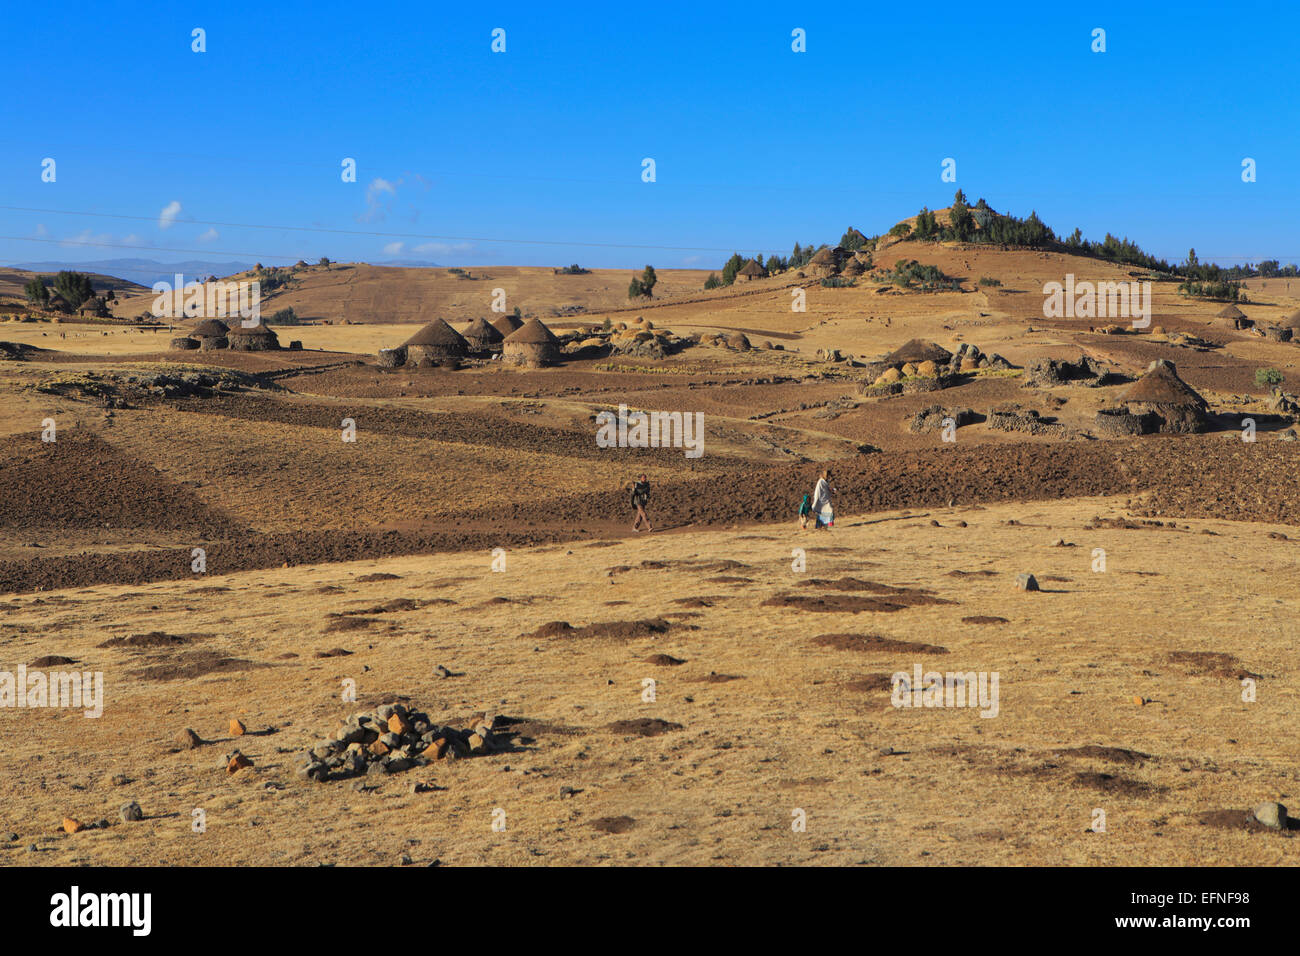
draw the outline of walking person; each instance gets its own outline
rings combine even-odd
[[[808,523],[812,516],[811,499],[810,495],[804,494],[798,509],[798,518],[801,530],[807,530]]]
[[[650,493],[650,485],[645,474],[641,474],[636,482],[632,484],[631,503],[637,513],[631,530],[638,531],[642,530],[640,526],[643,522],[646,531],[652,531],[646,511],[649,503]]]
[[[832,504],[832,497],[836,489],[830,484],[831,474],[829,469],[823,469],[813,492],[811,509],[816,519],[815,528],[828,528],[833,527],[834,515]]]

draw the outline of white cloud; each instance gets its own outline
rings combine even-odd
[[[393,256],[400,255],[404,247],[404,243],[400,241],[396,241],[385,245],[383,249],[384,254]]]
[[[162,209],[159,216],[158,225],[160,229],[168,229],[175,221],[180,212],[182,207],[179,201],[173,200]]]
[[[219,233],[214,227],[210,227],[198,237],[198,242],[209,242],[214,241],[219,238]]]
[[[40,238],[46,237],[48,235],[48,231],[46,227],[43,223],[38,223],[35,230],[35,237]]]

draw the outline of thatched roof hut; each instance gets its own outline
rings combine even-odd
[[[1247,318],[1246,314],[1239,309],[1235,304],[1229,304],[1216,313],[1216,318],[1220,319],[1230,325],[1235,329],[1244,329],[1253,327],[1253,322]]]
[[[422,328],[405,343],[408,365],[423,367],[438,365],[456,364],[457,360],[467,354],[469,347],[465,339],[444,320],[440,318],[429,323]]]
[[[840,275],[849,278],[856,278],[862,275],[866,270],[865,266],[858,258],[854,257],[849,260],[841,271]]]
[[[756,259],[751,259],[744,264],[736,273],[737,280],[742,281],[750,281],[754,279],[767,277],[767,270]]]
[[[1122,394],[1120,401],[1133,413],[1155,413],[1161,420],[1160,432],[1183,433],[1200,431],[1204,427],[1207,409],[1206,401],[1179,377],[1174,364],[1161,358],[1151,363],[1145,374]]]
[[[508,336],[523,326],[524,322],[512,314],[504,314],[489,323],[502,334],[503,338]]]
[[[835,251],[828,247],[823,247],[817,251],[809,261],[806,268],[810,269],[815,274],[832,274],[838,271],[839,261]]]
[[[1283,328],[1290,328],[1294,330],[1300,330],[1300,309],[1297,309],[1283,317],[1280,324]]]
[[[227,348],[228,342],[229,327],[219,319],[208,319],[201,322],[190,332],[189,336],[198,340],[202,351]]]
[[[227,334],[228,346],[231,350],[244,351],[256,351],[279,350],[281,346],[275,333],[267,326],[260,322],[253,327],[245,328],[240,324],[230,328]]]
[[[505,337],[503,333],[480,317],[474,320],[462,334],[472,351],[484,352],[499,349]]]
[[[108,315],[108,310],[104,299],[97,296],[92,295],[80,304],[75,311],[79,315],[84,316],[89,315],[97,317],[103,317]]]
[[[925,361],[932,361],[940,365],[949,363],[952,358],[952,353],[933,342],[917,338],[908,341],[887,355],[883,360],[884,364],[891,365],[910,363],[918,364]]]
[[[505,338],[503,344],[503,359],[506,363],[535,366],[559,362],[561,355],[559,341],[551,331],[537,319],[533,318]]]

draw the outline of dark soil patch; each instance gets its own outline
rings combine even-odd
[[[30,668],[44,668],[70,665],[78,662],[78,659],[57,655],[49,655],[40,657],[33,661],[27,666]]]
[[[651,656],[645,659],[645,663],[662,666],[677,666],[685,663],[685,659],[679,659],[667,654],[660,653]]]
[[[328,658],[346,656],[351,656],[353,651],[338,647],[327,650],[319,651],[315,653],[315,658]]]
[[[617,816],[615,817],[605,817],[594,820],[589,824],[592,828],[604,833],[617,834],[627,832],[635,826],[635,820],[627,816]]]
[[[314,593],[328,594],[337,593],[341,593],[345,591],[343,587],[336,585],[324,585],[315,589]]]
[[[196,640],[207,638],[212,634],[189,634],[181,635],[168,633],[160,631],[154,631],[144,634],[138,634],[112,638],[98,645],[101,648],[124,647],[140,648],[177,646],[189,644]]]
[[[901,641],[873,634],[836,633],[823,635],[814,638],[814,644],[840,650],[863,652],[901,652],[923,654],[945,654],[949,652],[945,647],[916,642]]]
[[[366,629],[384,623],[376,619],[338,614],[340,615],[332,615],[325,628],[324,633],[346,632]]]
[[[715,596],[697,596],[674,599],[673,603],[690,608],[706,608],[713,607],[715,602],[723,598]]]
[[[992,576],[996,576],[997,572],[990,570],[964,571],[965,570],[953,570],[947,572],[947,576],[955,577],[980,576],[987,577]]]
[[[1153,786],[1147,783],[1118,775],[1094,772],[1080,772],[1073,775],[1073,780],[1076,785],[1092,788],[1110,794],[1128,796],[1147,796],[1157,792],[1163,792],[1165,788]]]
[[[249,670],[269,666],[263,663],[225,656],[219,653],[198,651],[180,655],[174,659],[127,672],[132,676],[151,681],[167,681],[192,679],[213,673],[225,673]]]
[[[695,682],[708,683],[725,683],[744,679],[741,675],[719,674],[715,672],[711,672],[710,674],[705,676],[693,679]]]
[[[842,684],[846,690],[861,693],[892,692],[893,684],[891,675],[882,673],[859,676]]]
[[[997,616],[981,615],[962,617],[962,623],[977,625],[994,624],[1004,624],[1009,623],[1008,619]]]
[[[608,725],[607,729],[612,733],[650,737],[683,729],[682,725],[657,718],[638,718],[636,719],[616,721]]]
[[[675,628],[693,630],[696,626],[670,622],[661,617],[631,621],[621,621],[594,623],[583,627],[574,627],[566,622],[551,622],[524,636],[532,638],[556,637],[561,636],[573,639],[599,639],[627,641],[663,635]]]
[[[354,580],[358,583],[367,583],[385,581],[400,580],[402,576],[394,574],[382,572],[361,575]]]
[[[798,610],[812,612],[851,613],[871,612],[890,613],[921,604],[952,604],[957,602],[937,598],[918,592],[912,594],[890,593],[889,598],[840,595],[803,595],[779,594],[762,601],[762,606],[786,607]]]
[[[204,595],[228,592],[232,589],[226,586],[212,585],[208,585],[191,589],[187,594],[194,595]]]
[[[1185,667],[1193,676],[1207,676],[1240,680],[1246,678],[1258,678],[1262,676],[1246,670],[1240,661],[1232,655],[1224,652],[1202,651],[1174,651],[1169,654],[1170,662]]]
[[[407,598],[400,598],[366,609],[350,610],[339,613],[347,616],[392,613],[417,610],[422,606],[422,602]]]
[[[1089,745],[1087,746],[1052,751],[1059,756],[1072,756],[1104,760],[1109,762],[1133,765],[1140,765],[1145,762],[1152,759],[1150,755],[1136,751],[1120,748]]]
[[[741,584],[752,583],[752,579],[747,577],[739,576],[722,575],[704,579],[705,583],[728,584]]]

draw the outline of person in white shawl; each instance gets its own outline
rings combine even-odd
[[[816,517],[816,527],[833,527],[834,514],[832,504],[832,497],[834,490],[830,483],[830,473],[829,469],[823,469],[815,488],[812,498],[811,510]]]

